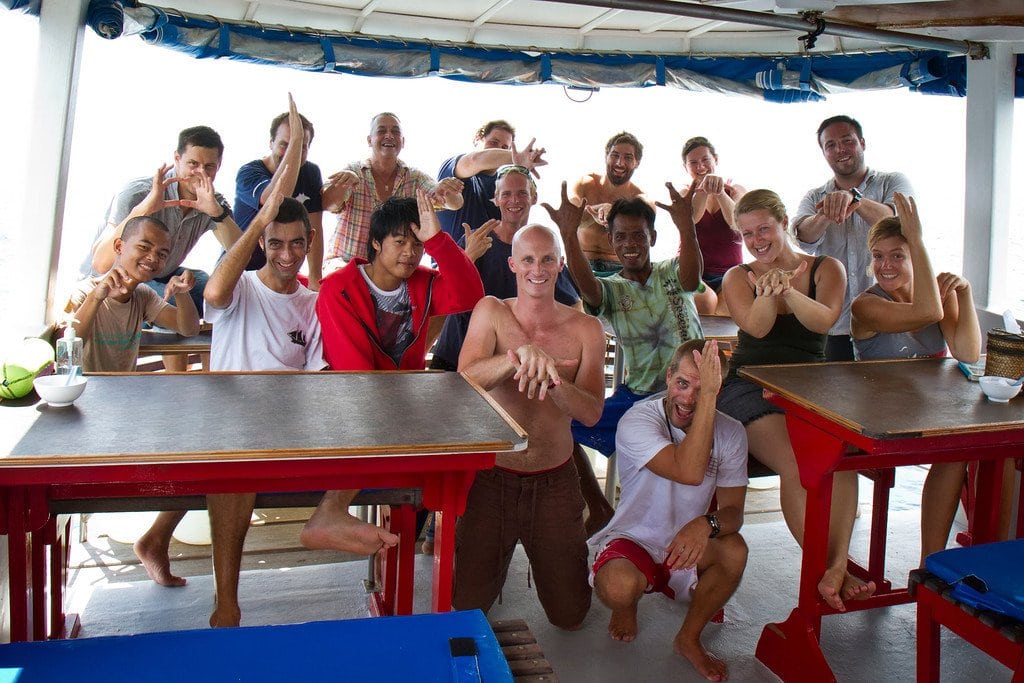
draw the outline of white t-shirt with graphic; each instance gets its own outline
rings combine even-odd
[[[315,311],[317,294],[300,285],[292,294],[278,293],[267,287],[258,277],[258,271],[244,271],[235,288],[228,308],[218,309],[205,305],[204,319],[213,324],[210,367],[214,371],[320,370],[326,366],[323,356],[319,321]]]

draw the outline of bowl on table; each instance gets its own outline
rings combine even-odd
[[[88,379],[80,375],[69,381],[67,374],[62,375],[53,375],[37,377],[33,383],[35,389],[38,395],[52,407],[61,407],[70,406],[84,392]]]
[[[982,389],[985,394],[992,402],[1005,403],[1016,396],[1021,390],[1021,384],[1015,384],[1016,380],[1008,378],[993,376],[983,376],[979,380]]]

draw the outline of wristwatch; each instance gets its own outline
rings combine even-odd
[[[705,518],[708,522],[711,527],[711,531],[708,538],[716,538],[720,534],[721,530],[720,524],[718,519],[716,515],[712,513],[704,515]]]
[[[230,208],[225,206],[222,213],[218,216],[212,217],[212,221],[216,223],[220,223],[227,219],[231,214]]]
[[[853,201],[850,203],[857,203],[861,201],[863,197],[862,193],[855,187],[849,190],[849,191],[853,198]]]

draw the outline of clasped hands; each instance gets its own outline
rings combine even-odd
[[[532,344],[524,344],[515,350],[509,349],[506,356],[514,369],[512,380],[518,382],[518,390],[522,393],[526,392],[528,399],[544,400],[550,388],[559,387],[562,383],[562,379],[559,374],[559,368],[568,368],[575,367],[580,362],[576,359],[559,360],[554,358],[538,347]]]

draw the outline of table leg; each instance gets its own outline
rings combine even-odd
[[[29,637],[29,629],[28,570],[29,566],[28,547],[28,535],[26,531],[26,513],[25,504],[26,492],[21,489],[9,489],[6,494],[9,585],[10,634],[11,642],[27,641]]]
[[[999,540],[999,526],[1000,502],[1004,469],[1003,461],[998,459],[981,459],[978,464],[977,485],[977,503],[975,509],[974,527],[972,531],[972,544],[978,544],[992,542]]]
[[[446,474],[441,489],[441,501],[435,510],[435,546],[431,610],[435,613],[450,611],[453,591],[455,539],[455,525],[457,520],[458,500],[458,474]],[[468,483],[464,488],[468,490]]]
[[[841,440],[788,412],[787,426],[806,493],[805,521],[798,604],[785,622],[768,624],[763,630],[756,649],[757,658],[785,681],[835,681],[834,676],[821,650],[820,643],[821,614],[829,609],[821,603],[817,587],[827,565],[829,525],[832,497],[833,471],[845,451]]]
[[[47,635],[47,565],[46,556],[51,527],[55,526],[55,520],[51,518],[43,528],[31,532],[31,583],[32,641],[46,640]]]
[[[397,549],[398,553],[398,567],[396,592],[394,604],[395,614],[402,615],[411,615],[413,611],[414,577],[414,567],[417,538],[416,531],[416,512],[412,505],[405,504],[392,509],[392,515],[397,511],[398,519],[392,518],[392,533],[398,534],[401,539]]]

